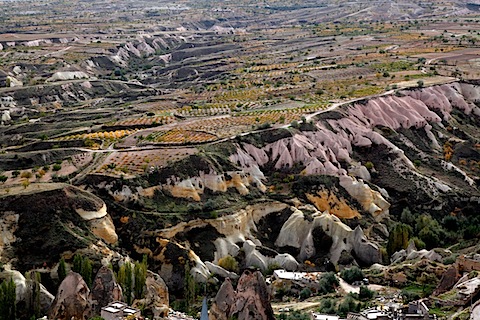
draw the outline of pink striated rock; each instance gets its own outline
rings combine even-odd
[[[210,310],[209,320],[226,320],[234,317],[239,320],[271,320],[275,319],[270,302],[270,296],[263,275],[258,271],[253,272],[247,269],[238,281],[237,290],[235,291],[229,279],[225,280],[217,294],[215,301]]]
[[[49,318],[58,320],[87,319],[90,315],[92,307],[92,302],[89,297],[90,291],[87,285],[79,273],[70,272],[61,283],[56,296],[49,313]]]
[[[94,280],[92,288],[90,297],[92,301],[94,314],[100,314],[101,308],[106,306],[110,303],[114,301],[123,301],[122,290],[119,284],[115,281],[115,277],[112,270],[105,266],[102,266],[99,270]]]

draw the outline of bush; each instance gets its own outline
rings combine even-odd
[[[228,255],[224,257],[220,259],[219,258],[218,265],[226,270],[234,272],[238,272],[238,263],[235,258],[229,255]]]
[[[361,269],[356,266],[354,266],[351,268],[342,270],[340,275],[347,283],[351,284],[356,281],[361,281],[364,277],[364,275]]]
[[[54,164],[52,168],[53,171],[57,171],[61,170],[62,167],[61,164]]]
[[[420,299],[421,297],[417,292],[406,290],[408,289],[405,289],[401,291],[401,295],[403,299],[404,303],[406,303]]]
[[[418,87],[423,87],[424,85],[424,81],[422,80],[418,80],[417,83]]]
[[[265,275],[273,275],[273,272],[278,269],[281,269],[281,267],[278,263],[274,262],[275,263],[270,264],[267,269],[265,273]]]
[[[411,227],[403,223],[399,223],[394,226],[393,230],[390,231],[389,237],[387,245],[387,252],[389,256],[401,249],[406,249],[408,245],[409,236],[412,232]]]
[[[374,166],[372,162],[369,161],[365,163],[365,167],[369,170],[373,169],[374,167]]]
[[[257,130],[264,130],[272,127],[270,123],[268,122],[264,122],[266,123],[263,123],[257,126]]]
[[[291,127],[298,129],[300,127],[298,121],[294,120],[295,121],[292,121],[290,125],[291,125]]]
[[[318,294],[327,294],[335,291],[335,287],[339,285],[339,281],[338,280],[333,272],[329,272],[322,275],[319,281],[319,285]]]
[[[344,317],[350,312],[355,312],[359,311],[361,305],[356,303],[352,296],[348,295],[347,295],[345,299],[339,304],[337,313],[341,316]]]
[[[300,293],[300,299],[303,300],[304,300],[310,297],[312,293],[310,289],[308,288],[304,288]]]
[[[448,257],[447,256],[444,260],[443,258],[443,264],[445,265],[449,265],[453,264],[456,260],[457,256],[456,255],[452,255]]]
[[[457,217],[455,216],[448,215],[443,218],[442,223],[447,230],[452,231],[457,231],[459,228],[459,222]]]
[[[361,286],[360,288],[359,295],[359,299],[362,300],[369,300],[373,298],[375,294],[375,292],[371,290],[367,287],[365,286]]]
[[[32,172],[28,171],[24,171],[22,172],[20,177],[22,178],[29,179],[33,176]]]
[[[20,175],[20,171],[18,170],[16,170],[12,172],[12,176],[15,178],[19,176]]]
[[[336,313],[335,306],[335,300],[331,299],[323,299],[321,302],[320,308],[317,310],[321,313],[328,314],[334,314]]]
[[[427,249],[431,249],[434,248],[439,247],[442,243],[441,239],[445,237],[445,232],[438,222],[429,215],[423,214],[417,218],[415,227],[419,238],[425,243]]]
[[[0,182],[3,183],[7,181],[8,177],[4,175],[0,175]]]
[[[283,320],[308,320],[310,319],[310,315],[308,313],[296,310],[293,311],[288,313],[281,313],[278,317],[278,319]]]
[[[425,242],[418,238],[418,237],[414,237],[410,239],[413,240],[416,248],[419,250],[427,248],[426,247],[426,246]]]

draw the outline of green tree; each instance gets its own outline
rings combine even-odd
[[[136,262],[135,264],[134,277],[135,278],[134,285],[134,290],[135,298],[140,299],[144,297],[144,288],[146,280],[147,272],[147,257],[145,254],[141,262]]]
[[[127,304],[131,304],[132,300],[132,295],[133,289],[132,284],[132,264],[129,262],[125,262],[120,268],[117,277],[117,279],[122,288],[125,301]]]
[[[325,314],[335,314],[336,310],[335,309],[335,302],[333,299],[327,298],[329,299],[323,299],[321,302],[321,303],[320,307],[318,311]]]
[[[387,252],[390,257],[394,253],[399,250],[407,248],[408,244],[409,237],[412,232],[410,227],[408,225],[401,223],[395,225],[393,229],[390,233],[387,245]]]
[[[81,271],[80,273],[82,277],[88,286],[90,288],[91,288],[93,281],[93,269],[91,260],[87,258],[84,258],[82,262]]]
[[[8,280],[4,280],[0,286],[0,320],[16,320],[16,286],[13,279]]]
[[[338,307],[338,311],[337,311],[340,316],[344,317],[350,312],[354,312],[359,311],[360,307],[360,304],[357,304],[351,295],[347,295],[345,299],[340,303]]]
[[[348,283],[351,284],[356,281],[361,281],[364,277],[364,275],[361,269],[356,266],[346,269],[342,270],[340,274],[343,279]]]
[[[8,177],[4,175],[0,175],[0,182],[3,183],[7,181]]]
[[[304,300],[310,297],[312,293],[310,289],[308,288],[304,288],[300,293],[300,299],[303,300]]]
[[[62,256],[62,258],[60,260],[58,268],[58,274],[59,282],[61,283],[66,276],[66,266],[65,261]]]
[[[442,239],[445,238],[445,232],[437,220],[433,219],[430,215],[426,214],[421,214],[416,220],[415,228],[419,238],[425,243],[427,250],[435,247],[439,247],[442,243]]]
[[[27,279],[28,287],[26,303],[26,314],[33,314],[38,319],[41,315],[40,293],[41,285],[41,276],[39,272],[32,271],[26,273],[25,278]]]
[[[75,254],[73,261],[72,271],[76,272],[77,273],[81,274],[81,272],[83,260],[82,256],[78,254]]]
[[[333,272],[329,272],[322,275],[319,281],[319,285],[318,294],[327,294],[335,291],[336,286],[340,285],[338,280]]]
[[[373,298],[375,294],[375,292],[371,290],[366,286],[361,286],[359,292],[359,299],[362,300],[369,300]]]
[[[189,313],[194,302],[196,297],[195,290],[195,281],[192,275],[191,276],[191,271],[188,260],[185,264],[184,277],[184,296],[186,304],[186,312]]]

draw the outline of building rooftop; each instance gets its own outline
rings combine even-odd
[[[321,274],[321,272],[291,272],[281,269],[277,269],[279,270],[275,270],[273,274],[276,278],[280,279],[289,280],[303,280],[301,279],[307,280],[316,281]]]

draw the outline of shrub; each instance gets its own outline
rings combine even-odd
[[[57,171],[61,170],[62,167],[61,164],[54,164],[52,168],[53,171]]]
[[[359,299],[362,300],[369,300],[373,298],[375,294],[375,292],[371,290],[367,287],[365,286],[361,286],[359,292]]]
[[[220,259],[219,258],[218,265],[226,270],[234,272],[238,272],[238,263],[235,258],[229,255],[228,255],[224,257]]]
[[[365,167],[369,170],[373,169],[374,166],[372,162],[369,161],[365,163]]]
[[[264,122],[266,123],[263,123],[257,126],[257,130],[264,130],[270,128],[271,128],[271,124],[268,122]]]
[[[291,127],[298,129],[299,127],[299,125],[298,121],[294,120],[295,121],[292,121],[290,125],[291,125]]]
[[[300,299],[303,300],[304,300],[310,297],[312,293],[310,289],[308,288],[304,288],[300,293]]]
[[[265,273],[265,275],[272,275],[275,270],[280,269],[281,269],[281,267],[278,263],[274,262],[275,263],[270,264],[267,269]]]
[[[443,218],[442,223],[447,230],[452,231],[457,231],[459,227],[459,222],[457,217],[455,216],[448,215]]]
[[[443,260],[443,264],[445,265],[449,265],[454,263],[456,260],[457,256],[456,255],[452,255],[448,257],[447,257]]]
[[[397,251],[402,249],[406,249],[408,245],[409,236],[412,232],[410,227],[408,225],[401,223],[395,225],[393,229],[390,233],[387,245],[387,252],[389,256],[390,256]]]
[[[418,87],[423,87],[424,85],[424,81],[422,80],[418,80],[417,83]]]
[[[23,171],[20,176],[22,178],[29,179],[33,176],[32,172],[28,171]]]
[[[62,257],[59,263],[57,271],[58,272],[58,276],[59,282],[62,282],[64,278],[65,278],[67,273],[66,272],[66,264],[64,258]]]
[[[320,308],[317,310],[321,313],[328,314],[335,314],[336,310],[335,309],[335,301],[332,299],[323,299],[321,302]]]
[[[4,175],[0,175],[0,182],[3,183],[7,181],[8,177]]]
[[[308,320],[310,319],[310,315],[308,313],[296,310],[293,311],[288,313],[281,313],[278,317],[279,320]]]
[[[12,172],[12,176],[15,178],[19,176],[20,175],[20,171],[18,170],[16,170]]]
[[[418,237],[414,237],[410,239],[413,240],[416,248],[419,250],[427,248],[426,247],[426,246],[425,242],[418,238]]]
[[[23,183],[21,183],[25,190],[30,184],[30,181],[27,179],[25,179],[21,182]]]
[[[361,305],[356,303],[352,296],[348,295],[347,295],[345,299],[339,304],[337,313],[343,317],[344,317],[350,312],[354,312],[359,311]]]
[[[318,293],[321,294],[327,294],[335,291],[335,287],[339,285],[339,281],[338,280],[333,272],[329,272],[322,275],[319,281],[319,286]]]
[[[341,272],[341,276],[347,283],[351,284],[356,281],[360,281],[365,277],[361,269],[356,266],[354,266],[351,268],[342,270]]]

